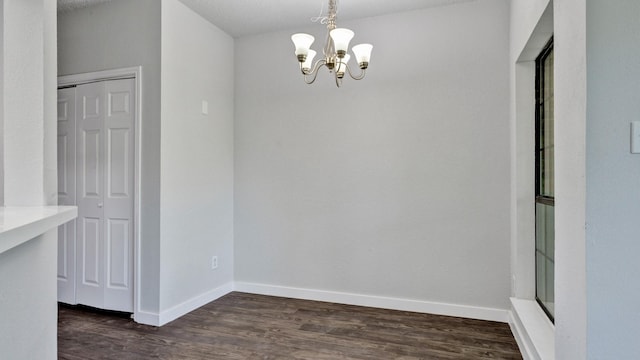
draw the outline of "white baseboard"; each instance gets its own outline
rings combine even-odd
[[[232,281],[212,290],[192,298],[161,312],[160,314],[140,311],[134,315],[134,320],[138,323],[155,326],[162,326],[200,307],[225,295],[233,291],[234,287]]]
[[[134,314],[135,321],[142,324],[157,326],[162,326],[196,309],[233,291],[318,301],[330,302],[353,305],[432,314],[501,322],[513,324],[509,310],[454,304],[396,298],[309,289],[241,282],[230,282],[217,288],[195,297],[164,311],[159,314],[149,312],[139,311]]]
[[[168,323],[200,307],[225,295],[233,291],[233,283],[229,282],[219,287],[202,294],[170,308],[160,313],[159,322],[160,326]]]
[[[337,303],[371,307],[433,314],[502,322],[507,323],[509,319],[509,310],[470,306],[454,304],[395,298],[348,293],[300,288],[240,282],[234,282],[234,291],[258,294]]]
[[[138,312],[134,312],[133,317],[134,321],[141,324],[155,326],[160,326],[159,323],[159,319],[160,317],[158,313],[147,312],[143,311],[136,311]]]

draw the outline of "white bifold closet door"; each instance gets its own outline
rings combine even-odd
[[[90,83],[75,87],[75,141],[67,134],[68,143],[75,142],[75,147],[60,145],[61,141],[70,130],[59,122],[59,170],[59,179],[66,177],[67,182],[59,182],[60,203],[73,201],[67,194],[74,193],[78,212],[75,229],[60,230],[59,245],[64,248],[59,250],[59,301],[82,304],[104,309],[133,312],[133,266],[134,132],[134,83],[131,78]],[[61,98],[70,98],[71,89],[59,89],[59,107],[66,103]],[[75,290],[70,290],[70,277],[74,272]],[[75,178],[75,184],[67,180]],[[59,109],[59,115],[64,112]]]

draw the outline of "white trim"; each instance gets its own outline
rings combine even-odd
[[[72,86],[85,83],[126,78],[139,77],[142,70],[141,65],[136,67],[133,67],[117,69],[112,69],[93,72],[59,76],[58,79],[58,87]]]
[[[223,285],[198,296],[192,298],[161,312],[158,319],[158,326],[164,325],[196,309],[232,292],[234,287],[233,282],[229,282]]]
[[[194,310],[234,291],[256,294],[335,303],[414,312],[501,322],[510,324],[519,344],[518,337],[520,333],[513,330],[514,318],[509,310],[424,301],[376,296],[320,290],[240,282],[230,282],[183,302],[158,314],[149,312],[139,311],[134,315],[134,320],[139,323],[155,326],[162,326]],[[525,360],[541,358],[525,357]]]
[[[155,326],[160,326],[159,323],[160,315],[157,313],[153,313],[140,310],[141,311],[138,311],[132,315],[132,319],[136,322],[141,324]]]
[[[58,88],[68,86],[77,85],[90,82],[128,78],[134,78],[136,111],[134,125],[135,138],[134,161],[134,187],[135,191],[134,198],[134,276],[133,302],[134,308],[133,319],[143,319],[152,318],[156,315],[142,311],[140,301],[141,272],[140,268],[141,260],[141,246],[140,241],[141,237],[140,220],[141,192],[141,160],[142,138],[141,132],[143,115],[142,108],[142,66],[107,70],[77,74],[60,76],[58,78]],[[147,322],[139,321],[146,324]]]
[[[194,310],[232,292],[234,287],[233,283],[229,282],[219,287],[185,301],[160,313],[155,313],[143,311],[139,311],[132,316],[135,322],[147,325],[156,326],[162,326],[185,315]]]
[[[523,356],[524,360],[555,360],[555,328],[554,326],[540,307],[534,300],[530,300],[511,298],[512,308],[509,322],[513,334]]]
[[[234,291],[258,294],[336,303],[387,309],[451,316],[502,322],[506,323],[509,319],[509,310],[444,303],[396,298],[367,295],[320,290],[251,283],[241,282],[234,282]]]
[[[509,324],[512,333],[524,360],[539,360],[539,357],[536,356],[533,349],[533,345],[527,335],[523,325],[519,318],[514,314],[515,310],[511,310],[509,317]]]

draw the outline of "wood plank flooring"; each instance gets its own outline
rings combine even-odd
[[[127,315],[102,312],[93,309],[60,305],[59,310],[58,350],[60,359],[76,360],[103,359],[332,359],[522,359],[514,339],[507,324],[459,318],[283,298],[233,292],[160,328],[136,324]]]

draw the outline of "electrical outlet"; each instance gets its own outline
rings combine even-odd
[[[218,268],[218,260],[217,256],[212,256],[211,263],[211,269],[214,270]]]

